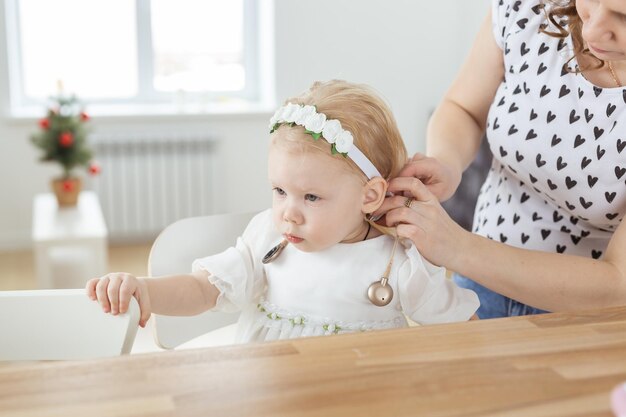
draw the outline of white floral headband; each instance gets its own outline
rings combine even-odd
[[[315,106],[289,103],[279,108],[271,118],[269,128],[271,134],[282,124],[298,125],[304,127],[306,133],[311,135],[315,141],[322,137],[331,145],[331,152],[334,154],[340,154],[345,157],[349,157],[369,179],[382,176],[373,163],[354,145],[352,133],[343,129],[340,122],[335,119],[328,119],[324,113],[318,113]]]

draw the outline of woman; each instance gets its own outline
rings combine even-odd
[[[478,293],[482,304],[477,315],[487,318],[626,304],[626,227],[622,221],[626,212],[626,73],[626,3],[622,0],[568,0],[556,4],[533,0],[492,0],[492,8],[463,67],[432,117],[427,134],[427,156],[417,154],[389,187],[397,196],[389,198],[379,212],[386,212],[386,224],[399,224],[398,233],[417,242],[418,249],[429,261],[456,271],[455,282]],[[488,177],[481,189],[474,218],[473,234],[463,230],[448,217],[438,203],[454,194],[464,170],[472,160],[485,132],[494,156]]]

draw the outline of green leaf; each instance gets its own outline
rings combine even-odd
[[[321,137],[321,133],[315,133],[311,132],[311,136],[315,139],[313,140],[317,140]]]

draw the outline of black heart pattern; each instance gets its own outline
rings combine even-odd
[[[582,138],[581,135],[577,135],[574,142],[574,148],[578,148],[577,147],[582,145],[586,140],[587,139]]]
[[[546,67],[542,61],[539,66],[537,71],[537,75],[541,75],[547,68],[547,65]]]
[[[604,230],[614,230],[624,216],[623,205],[626,192],[626,164],[623,158],[626,153],[626,117],[626,88],[616,94],[614,90],[580,83],[576,67],[565,62],[572,47],[566,38],[560,39],[536,34],[538,29],[551,29],[546,21],[543,0],[500,0],[501,26],[498,31],[505,56],[505,88],[499,90],[487,129],[489,141],[500,163],[490,170],[491,179],[483,189],[474,230],[486,236],[497,238],[502,242],[515,241],[530,248],[549,248],[558,253],[572,252],[600,259],[605,247],[594,247],[596,239],[585,239],[595,227]]]

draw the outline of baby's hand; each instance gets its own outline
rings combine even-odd
[[[99,302],[104,312],[116,315],[120,313],[126,313],[128,309],[131,297],[136,297],[140,308],[140,315],[139,326],[144,327],[151,314],[151,309],[148,289],[145,280],[136,277],[130,274],[124,273],[110,273],[100,278],[94,278],[88,281],[86,285],[86,290],[88,297],[95,301]]]

